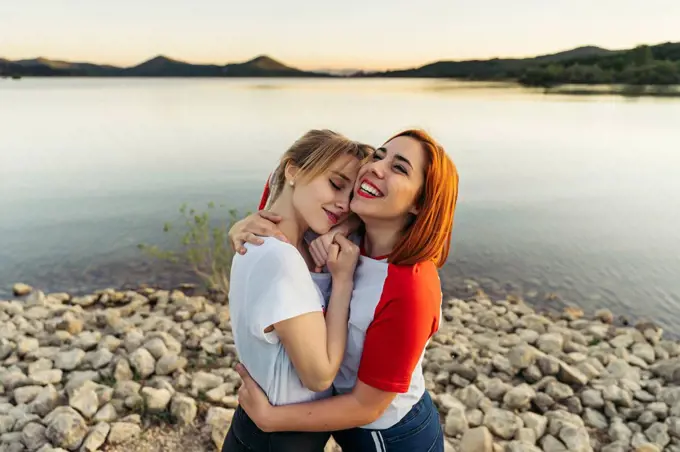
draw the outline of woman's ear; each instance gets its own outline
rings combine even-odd
[[[284,176],[285,178],[286,184],[293,185],[297,175],[298,175],[299,169],[298,167],[293,164],[289,162],[286,165],[284,172]]]
[[[409,213],[415,215],[413,216],[417,216],[420,212],[421,210],[419,206],[414,205],[409,211]]]

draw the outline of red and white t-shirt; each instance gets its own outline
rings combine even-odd
[[[372,387],[397,394],[387,409],[379,419],[362,427],[372,429],[386,429],[399,422],[421,398],[426,388],[421,365],[426,345],[439,326],[442,296],[441,285],[435,264],[429,261],[409,266],[395,265],[361,255],[354,279],[354,289],[351,300],[348,337],[345,355],[339,372],[333,385],[340,394],[350,392],[358,379]]]

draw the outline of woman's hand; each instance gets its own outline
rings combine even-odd
[[[276,225],[283,219],[279,215],[266,211],[260,211],[250,215],[235,223],[229,231],[228,235],[231,243],[232,249],[239,254],[246,254],[245,243],[250,243],[256,245],[260,245],[264,242],[259,236],[270,237],[275,237],[280,240],[289,243],[288,239],[283,234]]]
[[[335,235],[339,234],[346,237],[357,230],[361,223],[356,215],[352,214],[348,219],[334,227],[328,232],[311,241],[309,245],[309,251],[315,263],[316,267],[315,271],[319,272],[326,265],[328,257],[328,252],[335,239]]]
[[[352,282],[355,270],[360,252],[359,247],[341,234],[334,235],[334,242],[329,246],[328,253],[327,265],[332,276],[334,282]]]
[[[265,432],[269,432],[273,431],[271,424],[270,426],[271,412],[274,407],[270,404],[267,396],[249,374],[245,367],[240,363],[236,365],[236,370],[241,377],[242,383],[238,392],[238,402],[241,407],[258,427]]]
[[[316,267],[315,271],[319,273],[326,264],[328,259],[328,252],[335,239],[335,236],[342,233],[338,231],[332,230],[318,237],[309,243],[309,251]]]

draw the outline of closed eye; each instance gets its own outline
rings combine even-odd
[[[342,188],[332,180],[329,180],[330,183],[333,188],[338,191],[342,190]]]

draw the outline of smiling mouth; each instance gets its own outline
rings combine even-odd
[[[365,180],[364,180],[359,187],[357,191],[357,195],[370,199],[383,197],[384,195],[376,186]]]
[[[325,209],[324,210],[330,222],[334,225],[338,223],[339,219],[339,217],[335,214]]]

